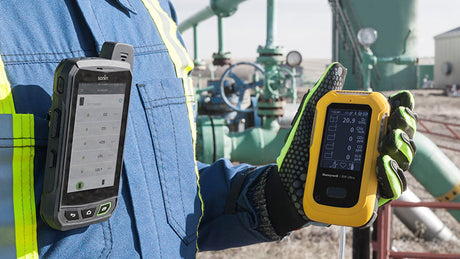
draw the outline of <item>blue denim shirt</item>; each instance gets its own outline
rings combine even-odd
[[[264,168],[259,168],[247,178],[242,188],[237,213],[225,215],[224,208],[232,181],[238,174],[249,169],[249,165],[232,166],[229,161],[221,160],[212,165],[198,164],[204,212],[198,194],[193,147],[182,81],[176,78],[173,63],[146,8],[140,0],[77,0],[73,1],[51,0],[17,1],[2,0],[0,4],[0,52],[11,87],[17,113],[32,113],[35,117],[36,154],[34,167],[38,246],[40,256],[61,258],[68,257],[108,257],[125,258],[144,257],[163,258],[194,257],[197,249],[197,230],[199,229],[199,246],[201,250],[217,249],[254,243],[268,240],[256,230],[257,218],[245,195],[248,187]],[[54,70],[62,59],[85,56],[97,56],[104,41],[113,41],[131,44],[135,50],[132,88],[119,202],[115,213],[108,221],[83,228],[62,232],[51,229],[39,217],[40,198],[42,189],[48,128],[46,114],[51,104]],[[159,0],[163,10],[175,20],[176,16],[168,0]]]

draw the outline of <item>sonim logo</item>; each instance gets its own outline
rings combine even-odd
[[[98,81],[105,81],[109,79],[110,78],[106,75],[102,75],[104,76],[98,76]]]

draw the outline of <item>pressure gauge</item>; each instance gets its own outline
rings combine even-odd
[[[359,43],[365,47],[369,47],[373,44],[374,44],[377,39],[377,31],[374,29],[370,27],[365,27],[367,28],[361,28],[358,32],[357,36]]]
[[[294,67],[298,66],[302,62],[302,58],[301,54],[297,51],[294,50],[289,52],[286,57],[286,62],[289,66]]]

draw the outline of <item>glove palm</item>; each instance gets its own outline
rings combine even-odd
[[[321,78],[315,85],[304,97],[300,105],[299,110],[294,119],[292,127],[284,146],[279,157],[277,158],[278,172],[285,189],[298,212],[304,219],[308,220],[303,210],[302,203],[309,161],[309,148],[315,109],[318,100],[328,92],[332,90],[338,90],[342,89],[347,70],[339,63],[333,63],[327,69]]]

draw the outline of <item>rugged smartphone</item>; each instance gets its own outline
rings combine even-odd
[[[113,213],[117,203],[122,166],[123,150],[128,113],[132,76],[132,65],[133,49],[130,45],[112,42],[104,43],[101,53],[102,57],[65,59],[58,66],[55,72],[52,105],[49,112],[50,122],[45,175],[40,208],[41,217],[50,226],[59,230],[66,230],[85,226],[107,220]]]

